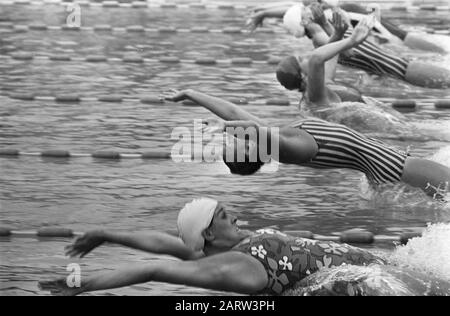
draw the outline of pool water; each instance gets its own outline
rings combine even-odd
[[[353,228],[361,228],[388,235],[423,227],[428,223],[450,222],[449,207],[411,193],[404,193],[394,188],[370,198],[363,194],[362,174],[344,170],[317,170],[281,165],[277,173],[264,173],[245,178],[230,175],[222,163],[177,163],[167,160],[150,160],[94,161],[89,158],[67,160],[32,157],[14,158],[0,158],[0,225],[26,230],[55,225],[82,231],[99,228],[137,231],[174,229],[178,209],[194,197],[205,196],[216,198],[238,214],[241,224],[250,229],[270,226],[282,230],[306,230],[328,235]],[[191,88],[214,95],[226,97],[243,97],[254,100],[282,97],[299,98],[296,94],[289,94],[275,81],[274,66],[263,64],[248,66],[203,66],[192,64],[150,64],[61,62],[45,60],[24,61],[0,58],[0,148],[12,148],[28,151],[39,151],[56,148],[89,153],[99,150],[117,150],[123,152],[137,152],[171,147],[174,141],[169,138],[174,127],[191,127],[194,119],[212,117],[203,108],[171,103],[148,105],[130,101],[119,103],[92,102],[66,103],[15,100],[4,96],[13,92],[27,92],[42,96],[69,93],[76,93],[86,97],[113,94],[135,97],[158,94],[170,88],[182,89]],[[41,56],[63,53],[78,57],[97,55],[120,57],[131,52],[150,58],[173,56],[183,59],[248,57],[258,60],[311,50],[312,44],[305,39],[294,41],[286,34],[199,34],[187,33],[169,34],[50,31],[18,32],[0,26],[0,57],[17,52],[31,52]],[[64,258],[63,248],[69,243],[65,239],[42,242],[31,239],[0,240],[0,295],[43,295],[36,287],[37,280],[66,275],[66,265],[71,262],[80,262],[85,273],[161,258],[117,247],[100,248],[82,261]],[[114,26],[140,25],[153,28],[172,26],[178,28],[204,26],[213,29],[244,26],[246,12],[232,10],[91,8],[82,8],[82,27],[106,24]],[[409,146],[413,155],[428,157],[439,151],[444,158],[450,161],[450,110],[436,110],[432,105],[404,115],[433,140],[429,141],[390,139],[389,135],[383,135],[388,142],[404,149]],[[357,85],[365,94],[376,97],[432,99],[450,97],[450,91],[419,88],[391,79],[369,78],[361,72],[340,67],[337,81]],[[23,25],[37,23],[63,25],[67,15],[63,6],[0,5],[0,21]],[[222,294],[217,292],[163,284],[151,283],[102,293],[118,295],[163,295]],[[386,16],[408,29],[419,30],[449,23],[448,12],[420,12],[420,18],[408,12],[385,12]],[[243,105],[246,109],[276,124],[294,121],[299,115],[298,107]],[[450,67],[450,57],[390,45],[390,49],[410,58],[420,59]],[[393,245],[377,246],[376,251],[388,252]]]

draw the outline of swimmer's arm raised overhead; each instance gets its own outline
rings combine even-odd
[[[74,244],[66,247],[66,254],[72,257],[78,256],[83,257],[85,256],[93,250],[105,243],[109,243],[116,244],[135,249],[151,253],[170,255],[185,260],[196,259],[205,255],[201,252],[195,252],[185,246],[181,239],[163,232],[129,233],[125,233],[98,230],[94,231],[88,232],[86,234],[76,240]]]
[[[265,125],[264,121],[257,117],[244,110],[238,106],[228,101],[193,90],[190,89],[181,91],[173,90],[163,96],[166,100],[175,102],[179,102],[187,99],[195,102],[205,108],[209,110],[221,118],[227,121],[253,121],[259,123],[257,124]]]
[[[45,291],[49,291],[54,295],[77,295],[88,292],[111,289],[149,282],[162,282],[192,286],[215,290],[220,290],[248,294],[254,294],[264,289],[268,281],[267,273],[261,263],[255,259],[245,254],[232,251],[193,261],[185,261],[161,260],[133,267],[128,267],[109,272],[101,273],[81,278],[81,288],[69,288],[66,283],[66,278],[39,282],[40,288]]]
[[[362,20],[355,28],[351,37],[332,43],[326,45],[315,49],[310,58],[308,64],[308,95],[311,102],[327,105],[328,103],[325,86],[326,80],[325,67],[325,63],[339,54],[360,44],[367,38],[374,22],[374,16],[369,16]]]
[[[331,37],[328,37],[323,28],[319,24],[312,22],[305,26],[306,29],[312,40],[315,48],[319,47],[342,40],[343,37],[349,26],[349,23],[343,15],[339,12],[333,12],[333,23],[331,24],[327,22],[330,26],[332,32]],[[338,60],[339,54],[329,60],[325,64],[325,82],[329,83],[334,81]],[[351,50],[346,50],[348,51],[341,52],[341,54],[351,54]]]

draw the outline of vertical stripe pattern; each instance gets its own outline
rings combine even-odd
[[[380,49],[374,44],[367,40],[362,43],[353,49],[353,56],[347,56],[341,55],[339,59],[340,64],[361,69],[368,72],[380,75],[389,75],[404,80],[405,78],[409,61],[406,59],[387,52]],[[352,33],[352,30],[348,30],[345,34],[344,38],[350,37]]]
[[[362,135],[343,125],[336,124],[317,119],[307,119],[293,124],[292,126],[300,128],[308,132],[317,142],[319,149],[317,155],[309,162],[304,165],[316,168],[346,168],[360,171],[366,174],[369,180],[376,184],[400,182],[407,154],[392,148],[380,141]]]

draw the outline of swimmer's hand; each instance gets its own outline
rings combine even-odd
[[[313,20],[313,21],[321,26],[323,26],[327,24],[327,22],[328,22],[323,10],[323,5],[320,3],[316,3],[318,2],[314,3],[309,6],[312,14]]]
[[[250,32],[254,32],[258,27],[262,27],[264,18],[265,18],[264,11],[260,11],[253,13],[248,19],[246,22],[246,27]]]
[[[91,252],[91,251],[100,246],[106,241],[103,231],[92,231],[87,233],[76,240],[74,244],[66,247],[65,250],[67,256],[72,257],[78,257],[82,258]]]
[[[50,295],[59,296],[74,296],[82,293],[83,291],[81,287],[69,287],[68,285],[67,278],[62,278],[58,279],[45,281],[40,281],[38,282],[38,286],[40,290],[49,292],[52,294]]]
[[[350,22],[345,14],[340,10],[335,10],[337,11],[333,11],[333,14],[332,25],[334,29],[334,34],[333,36],[337,38],[342,39],[345,33],[348,29],[350,25]]]
[[[160,99],[163,100],[174,102],[179,102],[184,100],[189,99],[188,94],[191,90],[184,90],[180,91],[175,89],[170,89],[170,90],[160,95]]]
[[[215,118],[210,118],[212,119],[203,120],[202,123],[202,132],[205,133],[223,133],[225,130],[226,124],[224,120],[219,119]]]
[[[360,44],[366,39],[374,25],[376,19],[374,15],[369,15],[361,19],[361,20],[355,28],[350,38],[352,42],[356,45]]]

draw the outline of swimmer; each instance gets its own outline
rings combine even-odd
[[[364,6],[359,3],[346,2],[342,3],[338,1],[324,1],[305,0],[301,2],[290,2],[270,3],[254,8],[252,13],[246,24],[251,31],[262,25],[265,18],[285,18],[285,27],[294,35],[301,30],[295,23],[295,19],[291,20],[286,15],[289,9],[293,13],[296,11],[298,6],[307,6],[316,3],[320,3],[323,9],[326,9],[326,15],[330,16],[330,8],[336,8],[338,7],[348,13],[350,19],[353,27],[359,22],[363,16],[369,14],[375,8],[368,6]],[[428,40],[430,34],[407,31],[396,25],[384,16],[377,14],[377,18],[379,22],[375,24],[372,30],[375,39],[381,44],[388,42],[394,44],[403,44],[409,48],[423,50],[437,53],[446,54],[447,52],[444,48]],[[303,32],[300,32],[297,37],[303,36]]]
[[[416,138],[421,135],[408,121],[401,113],[382,103],[373,98],[362,96],[357,90],[352,92],[349,88],[341,89],[334,82],[338,59],[341,54],[346,54],[352,49],[362,43],[368,35],[369,31],[375,20],[373,16],[368,16],[357,25],[350,36],[342,40],[349,24],[340,12],[333,12],[333,19],[333,34],[329,41],[325,33],[320,26],[314,23],[309,24],[310,31],[316,34],[315,39],[329,42],[329,44],[316,48],[308,58],[292,56],[283,59],[277,67],[276,74],[278,81],[286,88],[290,90],[297,90],[302,93],[302,99],[300,103],[302,110],[313,116],[332,122],[345,125],[360,132],[369,133],[375,133],[381,130],[393,137],[398,136],[409,139]],[[339,46],[336,42],[343,43],[348,39],[350,45]],[[317,100],[318,94],[325,95],[325,99]],[[323,59],[324,55],[328,57]]]
[[[383,76],[389,76],[409,83],[417,86],[440,89],[450,87],[450,70],[439,66],[418,61],[406,59],[388,51],[380,48],[372,41],[367,39],[357,47],[352,49],[351,53],[341,54],[339,61],[340,64],[360,69],[372,74]],[[324,14],[321,6],[314,3],[306,8],[300,3],[289,9],[291,11],[286,12],[286,6],[277,8],[272,6],[269,10],[270,14],[264,10],[257,11],[248,23],[251,30],[262,24],[263,17],[285,17],[286,26],[294,36],[299,37],[306,35],[311,38],[315,47],[319,47],[328,43],[328,36],[333,36],[332,27],[328,21],[329,17]],[[371,29],[378,25],[377,32],[370,32],[378,38],[396,38],[379,23],[375,22]],[[363,16],[360,14],[352,14],[348,19],[353,18],[352,23],[359,21]],[[414,41],[419,45],[418,36],[410,36],[409,39],[410,44]],[[351,29],[343,35],[348,38],[351,34]],[[346,15],[345,11],[340,9],[339,11]],[[394,29],[390,26],[391,31]]]
[[[77,295],[87,292],[118,288],[148,282],[163,282],[247,294],[263,294],[278,295],[289,289],[293,288],[298,281],[316,272],[323,267],[333,267],[345,264],[366,265],[374,263],[383,264],[384,260],[367,251],[344,244],[311,240],[287,235],[273,230],[261,230],[256,233],[239,229],[236,224],[237,218],[229,213],[221,203],[208,198],[200,198],[185,205],[178,215],[177,225],[180,238],[162,232],[134,233],[118,233],[107,231],[90,231],[66,248],[66,254],[72,257],[83,257],[106,242],[120,245],[151,253],[175,256],[183,261],[167,260],[158,260],[110,272],[98,273],[81,277],[81,288],[68,288],[66,278],[39,282],[40,288],[55,295]]]
[[[379,184],[403,182],[411,186],[420,188],[430,195],[439,198],[448,191],[450,180],[450,169],[440,164],[424,159],[412,157],[406,153],[393,148],[382,142],[359,133],[346,126],[314,118],[305,119],[278,129],[273,128],[259,118],[230,102],[191,90],[179,91],[164,95],[165,100],[177,102],[189,99],[206,108],[223,119],[215,121],[217,131],[228,132],[232,127],[232,133],[237,133],[237,127],[255,129],[256,133],[267,136],[265,144],[272,148],[277,148],[280,154],[277,160],[282,163],[318,168],[346,168],[363,172],[371,183],[375,185]],[[321,107],[326,107],[335,102],[339,102],[338,98],[327,90],[325,84],[325,62],[341,51],[347,50],[363,40],[369,30],[364,19],[354,30],[352,37],[318,48],[308,62],[307,67],[311,70],[311,74],[308,78],[308,97],[309,101]],[[233,173],[244,175],[250,175],[256,173],[267,161],[254,158],[261,155],[262,148],[258,148],[261,140],[252,139],[252,141],[239,140],[239,135],[235,134],[235,142],[224,146],[224,161]],[[228,152],[233,153],[233,157],[237,157],[241,153],[245,153],[245,159],[238,162],[237,158],[230,159]],[[272,139],[276,139],[276,143],[271,143]]]
[[[426,39],[430,36],[430,34],[407,31],[402,29],[385,17],[381,16],[380,20],[381,24],[380,28],[374,27],[374,33],[376,37],[378,33],[385,38],[389,42],[397,43],[393,37],[397,38],[406,46],[410,48],[444,54],[448,53],[444,48]],[[342,3],[339,7],[347,12],[352,13],[351,19],[354,26],[362,17],[370,12],[370,9],[357,3]]]
[[[242,139],[238,127],[255,129],[257,134],[266,135],[268,147],[279,149],[278,162],[286,164],[291,164],[320,169],[350,169],[364,173],[372,185],[403,182],[413,187],[419,188],[429,195],[436,199],[442,199],[450,189],[450,169],[445,166],[429,160],[413,157],[382,142],[359,133],[345,126],[314,118],[304,119],[283,127],[277,128],[271,127],[261,119],[244,110],[231,102],[192,90],[170,92],[165,95],[166,100],[175,102],[190,100],[206,108],[225,121],[212,119],[207,122],[214,131],[229,132],[235,133],[234,143],[224,145],[223,156],[225,163],[233,174],[246,175],[253,175],[267,162],[258,158],[254,160],[250,157],[257,157],[262,149],[257,147],[261,142],[253,139],[249,141]],[[237,158],[241,153],[245,153],[245,158],[242,162]],[[271,143],[272,138],[277,139],[277,143]],[[231,153],[232,158],[227,157]]]
[[[364,135],[346,126],[315,118],[309,118],[275,129],[261,119],[230,102],[192,90],[170,92],[162,97],[169,101],[178,102],[188,99],[204,107],[222,119],[210,124],[219,132],[231,132],[235,142],[224,146],[224,161],[232,173],[243,175],[253,175],[267,162],[260,159],[263,152],[268,153],[267,149],[278,148],[279,157],[273,157],[281,163],[318,168],[338,168],[351,169],[363,172],[372,185],[403,182],[413,187],[419,188],[435,198],[442,199],[449,190],[450,176],[450,169],[445,166],[429,160],[413,157],[378,140]],[[325,108],[335,102],[339,102],[339,98],[325,87],[325,62],[333,58],[340,52],[353,47],[365,39],[369,30],[368,19],[360,22],[350,37],[316,49],[304,68],[308,68],[311,72],[307,79],[308,85],[302,80],[299,89],[308,89],[309,102]],[[255,130],[257,135],[264,135],[265,141],[260,139],[244,140],[245,136],[239,135],[237,127]],[[237,157],[242,157],[241,153],[245,153],[245,159],[241,161]],[[298,76],[303,79],[303,74],[299,72]],[[267,145],[266,149],[262,148],[261,144]]]

